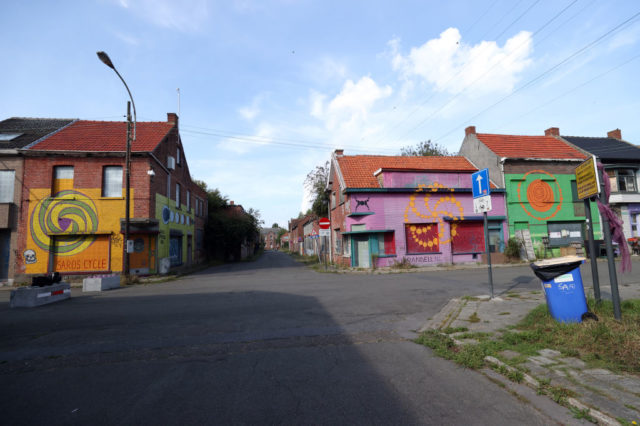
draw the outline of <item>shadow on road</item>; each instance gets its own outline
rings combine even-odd
[[[4,424],[197,424],[364,423],[417,423],[410,406],[400,400],[389,386],[315,298],[275,292],[240,292],[161,295],[136,295],[122,291],[97,297],[75,297],[68,301],[32,309],[9,309],[4,303],[0,312],[0,375],[3,381],[0,404]]]

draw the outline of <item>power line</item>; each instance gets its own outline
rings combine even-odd
[[[627,25],[639,16],[640,12],[638,12],[615,27],[609,30],[591,42],[576,51],[558,63],[532,79],[526,83],[482,110],[463,123],[457,126],[448,132],[434,140],[434,142],[442,139],[454,132],[467,123],[475,119],[487,111],[498,105],[526,88],[534,84],[553,72],[572,59],[589,49],[590,49],[602,41]]]
[[[444,104],[442,106],[435,110],[424,119],[401,135],[400,139],[411,133],[434,117],[445,108],[462,95],[465,91],[483,78],[498,65],[515,54],[527,42],[523,42],[514,49],[510,54],[496,62],[486,71],[473,81],[466,86],[452,97]],[[532,39],[559,17],[567,10],[575,4],[579,0],[574,0],[566,6],[547,21],[532,34]],[[447,83],[460,74],[466,69],[463,66],[454,76],[447,81]],[[549,35],[558,30],[557,29],[550,33]],[[433,94],[429,99],[433,97]]]

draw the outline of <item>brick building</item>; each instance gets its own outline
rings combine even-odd
[[[127,126],[126,122],[107,122],[78,120],[56,133],[24,149],[23,209],[20,216],[20,258],[17,266],[22,274],[38,274],[54,271],[69,274],[109,273],[123,271],[123,241],[125,209],[125,159]],[[207,214],[206,193],[192,181],[180,138],[177,115],[169,112],[167,122],[138,122],[136,129],[136,140],[132,143],[131,168],[130,238],[133,242],[133,251],[130,255],[130,270],[132,274],[152,274],[202,261],[204,257],[204,225]]]
[[[22,207],[22,184],[24,177],[24,162],[20,150],[40,140],[73,122],[73,119],[21,118],[13,117],[0,122],[0,282],[12,282],[16,272],[15,267],[21,253],[18,249],[19,230],[18,223]]]
[[[337,150],[332,154],[330,175],[327,188],[330,192],[331,256],[333,262],[347,266],[366,268],[390,266],[399,260],[417,265],[428,265],[481,262],[485,251],[483,216],[474,213],[471,176],[478,169],[464,157],[410,157],[365,155],[345,156],[342,150]],[[488,216],[490,250],[498,255],[504,250],[507,235],[504,190],[492,191],[492,209]]]

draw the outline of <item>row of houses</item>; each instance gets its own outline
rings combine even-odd
[[[484,261],[485,242],[483,216],[474,213],[471,174],[483,168],[490,170],[492,209],[488,214],[488,232],[489,246],[497,261],[501,261],[508,238],[517,236],[529,239],[538,256],[555,256],[568,253],[568,249],[580,250],[585,242],[587,226],[592,226],[597,240],[602,238],[599,213],[595,202],[589,202],[593,224],[586,224],[585,203],[577,197],[575,168],[592,155],[598,156],[611,180],[612,195],[609,202],[624,223],[624,232],[628,239],[639,237],[640,205],[639,180],[640,148],[623,140],[620,129],[609,132],[606,137],[578,137],[561,135],[558,128],[549,128],[541,136],[526,136],[477,133],[474,126],[466,128],[459,155],[448,157],[403,157],[364,155],[345,156],[343,150],[336,150],[332,155],[327,190],[330,194],[329,218],[331,223],[330,251],[332,262],[352,267],[389,266],[404,259],[416,265],[434,265]],[[317,230],[317,218],[305,217],[290,222],[291,243],[294,250],[307,253],[306,243]]]
[[[65,274],[102,274],[117,273],[123,271],[125,212],[125,162],[127,123],[79,120],[11,118],[0,122],[0,281],[25,279],[28,275],[58,272]],[[207,215],[207,193],[192,180],[179,133],[177,114],[168,113],[166,122],[138,122],[131,148],[130,175],[130,239],[133,243],[133,251],[129,253],[131,274],[152,274],[186,266],[204,260],[204,228]]]

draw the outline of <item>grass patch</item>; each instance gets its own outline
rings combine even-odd
[[[311,265],[318,264],[320,263],[317,256],[313,255],[310,256],[306,255],[301,255],[298,253],[290,253],[294,260],[298,262],[302,263],[306,265]]]
[[[497,315],[499,315],[503,316],[504,315],[510,315],[510,312],[502,312]]]
[[[451,328],[453,327],[449,327],[441,331],[446,334],[451,334],[460,332],[464,332],[468,331],[468,328],[466,327],[459,327]]]
[[[481,321],[477,314],[477,312],[474,312],[468,319],[469,322],[473,323],[477,323]]]
[[[505,361],[510,365],[517,365],[525,361],[529,356],[536,355],[539,350],[546,348],[558,350],[565,356],[579,358],[585,361],[590,368],[604,368],[617,372],[640,373],[640,359],[637,355],[640,351],[640,300],[628,300],[621,303],[622,321],[616,321],[613,317],[613,307],[611,302],[603,301],[596,306],[594,299],[588,299],[589,310],[598,316],[599,321],[588,320],[584,322],[567,324],[555,321],[550,315],[545,304],[540,305],[532,310],[517,326],[508,328],[501,336],[489,338],[487,334],[467,333],[457,338],[477,338],[480,342],[457,347],[447,334],[468,331],[460,328],[449,328],[444,330],[446,334],[432,330],[424,333],[415,341],[431,348],[439,355],[470,368],[477,368],[484,365],[484,356],[490,355],[502,358],[498,353],[508,349],[522,354]],[[548,389],[549,394],[555,399],[562,400],[564,396],[561,390]],[[480,318],[475,313],[467,320],[471,322],[479,322]]]

